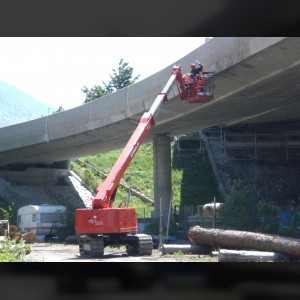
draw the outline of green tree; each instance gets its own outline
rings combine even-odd
[[[85,86],[81,89],[83,93],[87,94],[86,95],[86,98],[83,103],[85,104],[86,103],[90,102],[94,100],[102,97],[108,94],[107,90],[98,85],[94,85],[90,90]]]
[[[257,223],[257,203],[260,199],[259,200],[257,196],[254,191],[250,189],[240,180],[234,180],[232,185],[230,194],[223,206],[222,211],[224,225],[227,227],[232,228],[239,230],[255,230]]]
[[[111,79],[108,84],[104,83],[106,90],[110,93],[123,88],[134,83],[138,79],[140,75],[139,75],[132,79],[133,73],[133,68],[129,66],[128,62],[124,62],[124,59],[121,59],[119,63],[118,70],[113,69],[113,75],[109,75]]]
[[[113,69],[113,75],[109,74],[111,79],[108,83],[102,81],[103,87],[100,85],[94,85],[90,90],[85,86],[81,89],[84,94],[86,94],[86,98],[83,103],[87,103],[99,98],[100,98],[125,87],[134,83],[138,79],[140,75],[133,78],[133,68],[129,66],[129,64],[122,59],[121,59],[117,70]]]
[[[222,209],[223,225],[227,228],[250,231],[269,233],[275,233],[277,230],[277,217],[278,213],[276,207],[272,204],[260,198],[253,188],[248,187],[239,179],[233,181],[230,194],[227,198]]]

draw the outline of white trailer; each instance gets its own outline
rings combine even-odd
[[[17,222],[18,231],[22,233],[33,232],[37,235],[48,235],[50,234],[55,235],[58,229],[65,225],[65,215],[66,207],[62,205],[54,205],[43,204],[39,205],[29,205],[22,207],[18,209]]]

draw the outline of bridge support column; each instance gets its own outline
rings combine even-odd
[[[161,201],[161,207],[163,218],[163,222],[166,226],[167,222],[170,202],[172,189],[171,164],[171,158],[170,137],[166,135],[158,135],[153,138],[153,148],[154,170],[154,209],[152,217],[156,218],[160,218],[160,199]]]

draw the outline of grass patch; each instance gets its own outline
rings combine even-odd
[[[172,173],[173,205],[199,205],[211,202],[214,196],[221,202],[221,196],[211,167],[207,155],[205,155],[203,160],[203,155],[179,156],[175,149],[171,152],[172,158]],[[124,175],[121,182],[127,186],[138,190],[149,197],[153,199],[154,195],[153,176],[153,147],[152,143],[146,143],[141,145]],[[118,158],[121,154],[121,150],[118,150],[80,158],[85,162],[93,165],[103,172],[108,174]],[[106,179],[97,173],[97,171],[86,168],[75,161],[72,161],[72,170],[76,173],[94,190]],[[143,202],[139,198],[132,196],[129,206],[136,209],[138,217],[150,217],[154,208],[151,203]],[[127,190],[119,186],[115,200],[114,207],[118,206],[121,202],[125,202],[127,198]]]

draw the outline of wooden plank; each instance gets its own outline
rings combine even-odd
[[[236,250],[221,249],[218,251],[213,251],[212,254],[218,256],[218,261],[221,262],[264,262],[271,261],[286,262],[290,261],[290,260],[289,256],[279,253],[274,252],[258,251]]]
[[[204,245],[199,245],[181,244],[163,244],[162,247],[162,253],[163,255],[168,254],[173,254],[180,251],[181,252],[187,254],[209,254],[214,249],[210,246]]]

